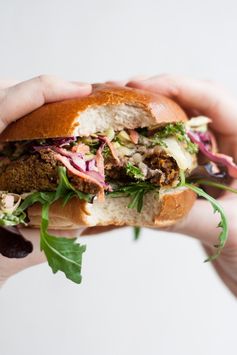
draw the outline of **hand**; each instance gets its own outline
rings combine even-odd
[[[198,115],[202,114],[210,117],[213,121],[211,127],[217,139],[219,150],[220,152],[232,156],[237,162],[237,99],[233,97],[221,87],[214,84],[208,81],[203,81],[180,77],[166,75],[162,75],[142,80],[132,81],[127,84],[128,86],[155,92],[168,96],[180,104],[186,111],[192,115]],[[228,219],[230,228],[228,240],[224,249],[218,259],[213,262],[213,264],[221,278],[233,293],[237,296],[237,214],[236,210],[237,200],[237,196],[230,193],[224,193],[219,200],[225,211]],[[216,243],[218,221],[217,216],[213,214],[210,204],[203,200],[198,200],[186,219],[171,229],[173,231],[185,234],[196,238],[202,242],[208,254],[213,254],[213,249],[212,245]],[[235,180],[231,185],[236,188],[237,184]]]
[[[90,94],[91,90],[91,85],[77,82],[67,82],[52,76],[40,76],[21,83],[17,83],[12,81],[0,81],[0,134],[7,126],[7,125],[28,113],[38,108],[46,103],[58,101],[66,99],[84,96]],[[39,244],[39,234],[38,230],[28,229],[21,229],[21,232],[26,239],[31,241],[33,245],[33,252],[23,259],[8,259],[0,254],[0,285],[5,282],[7,278],[19,271],[31,266],[38,264],[45,261],[44,254],[40,251]],[[61,236],[77,236],[81,232],[78,230],[74,231],[54,231],[55,234]]]

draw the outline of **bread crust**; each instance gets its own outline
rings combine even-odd
[[[88,206],[87,202],[74,197],[63,207],[63,201],[59,200],[55,202],[50,206],[49,213],[49,229],[76,229],[82,226],[87,225],[87,216],[89,215]],[[29,225],[34,228],[40,227],[41,221],[41,213],[42,209],[40,204],[37,203],[28,208],[28,216],[30,220]]]
[[[187,117],[184,111],[173,101],[161,95],[134,89],[123,87],[113,87],[105,85],[94,85],[93,91],[90,96],[86,97],[47,104],[20,119],[8,126],[0,136],[0,142],[67,137],[75,135],[76,127],[80,126],[80,116],[86,110],[92,108],[97,108],[103,106],[115,106],[124,104],[136,108],[141,108],[147,114],[148,120],[152,125],[173,122],[187,121]],[[72,199],[63,207],[61,201],[57,201],[50,207],[49,216],[49,229],[76,229],[82,227],[121,225],[159,227],[165,227],[174,224],[181,219],[185,217],[190,210],[196,198],[195,192],[187,189],[179,191],[174,190],[170,193],[161,194],[160,198],[153,201],[153,206],[146,208],[139,214],[134,211],[128,211],[125,216],[121,217],[119,213],[105,214],[101,220],[96,219],[96,214],[102,210],[108,202],[106,198],[104,205],[95,207],[94,204],[89,204],[77,198]],[[30,221],[29,226],[39,228],[41,221],[41,204],[35,204],[28,209],[28,214]],[[120,203],[123,210],[127,209],[129,199],[123,198]]]
[[[120,226],[124,225],[133,226],[140,226],[158,228],[166,227],[175,224],[186,216],[191,209],[196,199],[196,194],[190,189],[185,188],[177,191],[175,189],[171,192],[162,194],[160,198],[156,200],[156,206],[152,206],[148,213],[153,213],[150,223],[143,215],[148,212],[144,210],[138,214],[139,219],[134,218],[133,220],[119,217],[119,215],[106,216],[103,221],[98,224],[96,223],[91,223],[92,219],[90,218],[95,212],[93,209],[93,204],[89,204],[84,201],[74,198],[69,201],[66,206],[62,207],[61,201],[57,201],[50,207],[49,216],[49,229],[77,229],[81,227],[108,226]],[[41,207],[38,203],[28,209],[28,215],[30,220],[29,225],[34,228],[39,228],[41,221]],[[126,211],[129,199],[123,201],[124,205],[123,207]],[[102,204],[107,202],[101,203],[101,208],[103,208]],[[98,214],[98,206],[96,212]]]
[[[124,87],[114,87],[103,85],[95,85],[91,95],[85,97],[47,104],[34,111],[11,124],[4,130],[0,136],[0,141],[3,142],[22,140],[42,139],[62,137],[69,137],[74,135],[76,127],[80,125],[80,116],[86,109],[101,106],[111,105],[114,106],[124,104],[139,108],[141,108],[150,115],[151,123],[163,123],[182,121],[186,121],[187,117],[184,111],[172,100],[164,96],[140,90]]]
[[[164,194],[162,200],[162,204],[161,202],[159,214],[155,216],[155,220],[154,224],[158,227],[162,227],[169,226],[174,224],[178,221],[182,219],[188,214],[192,207],[195,202],[197,196],[196,193],[189,189],[185,189],[178,193],[174,193]]]

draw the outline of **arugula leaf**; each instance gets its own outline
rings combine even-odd
[[[59,184],[56,191],[55,200],[60,199],[58,198],[64,197],[68,192],[73,193],[80,199],[82,199],[88,202],[90,202],[92,198],[92,195],[90,194],[84,193],[74,188],[74,187],[69,181],[67,177],[66,170],[67,169],[63,167],[59,167]]]
[[[218,182],[211,181],[203,179],[199,179],[195,181],[196,184],[201,185],[205,185],[214,187],[237,194],[237,189],[231,187],[220,183]]]
[[[74,196],[76,196],[80,199],[87,200],[85,201],[90,202],[92,198],[92,195],[84,193],[74,188],[72,184],[69,181],[66,174],[66,169],[63,167],[59,167],[58,171],[59,173],[59,183],[57,188],[56,191],[50,192],[35,192],[26,197],[19,207],[18,210],[23,211],[33,204],[37,202],[41,203],[43,205],[46,203],[50,203],[50,204],[59,199],[62,198],[65,206],[65,202],[66,200],[66,204],[70,198]]]
[[[49,208],[52,203],[59,199],[63,199],[63,207],[72,197],[76,196],[87,201],[91,201],[92,195],[84,193],[75,189],[68,180],[66,173],[66,169],[63,167],[59,167],[59,184],[55,192],[35,192],[26,197],[17,210],[20,217],[26,216],[24,211],[33,204],[37,202],[42,205],[42,218],[40,230],[40,235],[41,239],[40,242],[41,250],[43,250],[54,273],[60,270],[65,273],[66,277],[77,283],[81,283],[81,267],[82,255],[85,250],[85,246],[75,243],[76,239],[59,238],[49,234],[47,231],[48,225],[48,218]],[[23,222],[13,223],[18,224]]]
[[[141,227],[135,226],[133,227],[134,237],[135,242],[136,241],[140,238],[141,232]]]
[[[140,169],[129,162],[128,162],[125,168],[126,172],[127,175],[131,177],[139,180],[143,180],[144,179],[144,175],[141,170],[142,169]]]
[[[196,144],[191,142],[191,141],[186,132],[185,126],[184,123],[180,122],[175,122],[177,123],[170,123],[166,125],[154,134],[154,139],[159,139],[166,138],[171,136],[175,136],[178,140],[185,143],[187,151],[191,154],[194,154],[198,152],[198,148]]]
[[[204,261],[210,261],[214,260],[220,255],[221,251],[224,247],[228,237],[228,222],[224,211],[222,207],[213,197],[209,195],[203,190],[201,188],[189,183],[182,183],[182,186],[185,186],[194,191],[197,195],[202,197],[209,201],[213,207],[214,213],[218,212],[220,215],[221,219],[218,225],[218,227],[222,229],[218,237],[219,243],[216,245],[214,245],[216,249],[216,253],[212,255],[207,259]]]
[[[17,210],[20,211],[24,211],[29,207],[35,203],[38,202],[42,204],[42,205],[46,203],[53,202],[55,196],[55,192],[34,192],[26,197],[22,203],[20,205]]]
[[[144,195],[150,191],[157,190],[158,190],[158,187],[147,182],[141,182],[137,183],[131,183],[127,185],[122,186],[118,188],[114,191],[109,193],[109,196],[114,197],[130,197],[131,199],[129,205],[126,207],[136,209],[139,213],[142,211]]]
[[[65,274],[67,278],[78,284],[81,283],[81,273],[82,255],[86,248],[85,246],[76,243],[76,238],[71,239],[63,238],[59,238],[49,234],[47,231],[48,227],[48,220],[49,208],[50,204],[47,203],[42,206],[42,219],[40,231],[40,238],[41,236],[40,244],[41,250],[43,250],[47,258],[49,264],[52,269],[53,273],[55,273],[60,270]]]

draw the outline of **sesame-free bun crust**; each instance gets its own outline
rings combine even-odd
[[[116,130],[127,128],[133,129],[139,127],[152,126],[169,122],[186,121],[187,117],[183,110],[173,101],[163,96],[135,89],[123,87],[113,87],[99,84],[95,85],[91,95],[85,97],[47,104],[9,125],[0,136],[0,141],[13,141],[78,136],[85,136],[99,131],[103,131],[111,127]]]
[[[168,190],[159,194],[152,192],[146,194],[144,198],[144,204],[141,214],[133,209],[128,209],[129,198],[125,197],[112,198],[107,196],[104,202],[99,202],[97,199],[93,204],[89,204],[76,198],[71,199],[64,208],[59,201],[55,202],[50,208],[49,217],[49,229],[76,229],[82,227],[105,226],[113,225],[120,226],[126,225],[129,226],[143,226],[160,228],[169,226],[175,224],[186,216],[191,209],[196,199],[196,194],[191,190],[182,187]],[[38,203],[28,209],[28,215],[30,219],[29,227],[39,227],[41,222],[41,207]]]
[[[120,130],[125,128],[132,129],[140,127],[151,127],[171,122],[186,121],[187,117],[183,110],[173,101],[163,96],[125,87],[114,87],[103,85],[95,85],[92,94],[86,97],[47,104],[8,126],[0,136],[1,142],[77,136],[86,136],[96,132],[102,132],[109,128]],[[75,198],[71,200],[63,207],[59,200],[50,207],[49,218],[49,229],[74,229],[82,227],[105,226],[115,225],[120,226],[126,225],[131,226],[165,227],[174,224],[184,218],[190,210],[196,198],[195,194],[187,188],[176,188],[157,193],[152,192],[145,194],[143,208],[141,213],[127,207],[130,201],[128,197],[111,198],[107,196],[103,203],[95,199],[92,205]],[[41,207],[38,203],[27,209],[30,220],[29,226],[39,228],[41,221]]]

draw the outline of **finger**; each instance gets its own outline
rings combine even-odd
[[[19,81],[12,79],[3,79],[5,80],[0,80],[0,90],[15,85],[19,83]]]
[[[33,246],[33,251],[25,257],[20,259],[16,258],[7,258],[1,255],[0,256],[0,279],[5,280],[12,276],[13,275],[27,268],[32,266],[37,265],[46,261],[46,259],[44,255],[45,254],[40,251],[40,244],[39,231],[34,231],[31,235],[29,229],[26,233],[22,233],[26,240],[30,240]]]
[[[123,228],[123,226],[117,226],[119,227],[111,226],[94,226],[96,227],[91,227],[87,228],[82,232],[81,236],[85,236],[101,234],[104,233],[109,232],[115,229],[119,228]]]
[[[182,106],[187,109],[193,109],[212,118],[214,122],[213,129],[223,134],[237,134],[237,126],[235,123],[237,119],[237,106],[236,99],[221,87],[212,83],[209,81],[194,80],[189,78],[167,75],[162,75],[141,81],[130,81],[127,85],[131,87],[139,88],[159,93],[170,97],[174,99]]]
[[[148,79],[150,77],[147,75],[136,75],[138,76],[134,76],[125,80],[111,81],[107,81],[106,83],[107,85],[118,86],[125,86],[127,83],[135,81],[140,81]]]
[[[71,229],[59,230],[52,229],[54,230],[49,229],[49,233],[52,235],[59,237],[76,238],[80,237],[85,228],[79,228],[75,229]],[[39,229],[23,228],[21,228],[20,231],[23,236],[28,240],[31,240],[31,238],[35,238],[35,236],[38,236],[39,238],[40,233]]]
[[[229,249],[225,248],[221,255],[221,258],[217,258],[216,260],[213,260],[212,264],[217,272],[221,279],[226,285],[233,293],[236,297],[237,295],[237,276],[235,271],[236,269],[236,248],[233,248]],[[203,245],[205,251],[206,251],[207,255],[213,255],[213,248]]]
[[[40,233],[38,229],[22,228],[18,229],[25,239],[31,242],[33,246],[33,251],[24,258],[16,259],[11,259],[4,257],[0,254],[0,268],[1,272],[0,275],[0,279],[6,279],[14,274],[23,270],[30,267],[40,264],[46,261],[45,255],[40,249]],[[80,229],[70,230],[60,230],[49,231],[54,235],[60,237],[64,237],[75,238],[79,237],[84,228]]]
[[[46,103],[51,102],[88,95],[91,91],[91,85],[82,83],[71,82],[67,82],[52,76],[40,76],[0,91],[0,132],[10,123],[15,120],[36,109]]]
[[[206,245],[211,246],[217,244],[217,241],[220,230],[217,226],[220,221],[220,217],[218,213],[213,214],[213,209],[211,205],[207,201],[203,200],[197,200],[195,204],[186,218],[182,221],[175,225],[170,229],[171,231],[187,235],[197,239]],[[224,207],[224,203],[222,202],[222,203]]]

